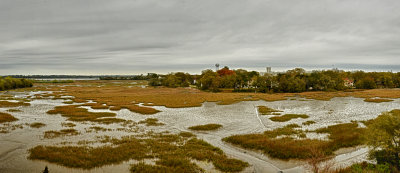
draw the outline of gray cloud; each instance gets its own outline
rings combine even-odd
[[[301,67],[308,69],[339,67],[347,69],[382,70],[400,71],[400,49],[400,2],[396,0],[350,0],[311,0],[303,1],[273,0],[254,0],[250,1],[232,0],[206,0],[202,1],[188,0],[163,1],[149,0],[84,0],[39,0],[35,1],[13,0],[1,0],[0,7],[0,74],[131,74],[153,72],[187,71],[198,74],[203,68],[212,68],[213,64],[218,63],[236,68],[245,68],[263,71],[265,66],[272,66],[278,69]]]

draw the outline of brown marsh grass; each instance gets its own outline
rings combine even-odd
[[[25,127],[21,124],[12,124],[8,122],[9,123],[5,123],[1,124],[0,129],[0,133],[9,133],[11,131],[18,129],[22,129]]]
[[[15,121],[19,120],[10,114],[1,112],[0,112],[0,123],[10,122]]]
[[[21,110],[17,109],[8,109],[7,112],[23,112]]]
[[[362,98],[372,98],[376,97],[385,98],[400,98],[400,90],[394,89],[353,90],[350,92],[346,91],[330,92],[315,92],[293,93],[276,93],[272,94],[258,93],[216,93],[206,92],[191,88],[176,88],[154,87],[147,87],[143,88],[136,85],[130,84],[134,81],[81,81],[73,83],[76,85],[68,86],[63,86],[63,84],[37,84],[36,90],[46,90],[55,92],[49,95],[59,98],[62,95],[74,96],[73,101],[77,103],[86,103],[89,99],[101,105],[94,106],[97,107],[106,108],[106,105],[111,110],[129,109],[130,111],[142,114],[155,114],[159,111],[150,106],[164,106],[170,108],[195,107],[200,106],[205,102],[217,102],[217,104],[232,104],[243,101],[254,101],[259,100],[272,101],[285,100],[289,97],[297,96],[310,99],[323,100],[329,100],[334,97],[346,97],[350,96]],[[66,91],[60,92],[61,86]],[[142,102],[144,106],[137,105]]]
[[[316,151],[323,154],[325,156],[329,156],[333,154],[333,152],[341,148],[352,147],[363,144],[364,142],[363,136],[365,132],[365,128],[359,128],[357,123],[349,123],[345,124],[340,124],[316,130],[317,133],[329,133],[329,141],[312,139],[297,139],[290,137],[276,138],[277,136],[291,134],[300,134],[304,132],[286,127],[264,132],[264,134],[256,134],[234,135],[223,139],[223,141],[249,149],[259,150],[274,158],[283,159],[308,159],[313,157],[312,153]]]
[[[222,127],[222,125],[218,124],[204,124],[206,125],[202,125],[192,126],[188,128],[191,130],[196,130],[203,131],[212,130],[216,130]]]
[[[35,123],[31,123],[29,126],[32,128],[40,128],[46,126],[46,124],[38,122],[33,122]]]
[[[148,118],[144,120],[137,122],[140,124],[146,124],[146,126],[161,126],[166,124],[158,122],[158,119],[154,118]]]
[[[86,132],[90,132],[95,131],[96,133],[100,131],[104,132],[107,131],[112,131],[112,129],[102,127],[98,126],[94,126],[90,127],[86,129],[85,128]]]
[[[47,112],[49,114],[61,114],[62,116],[67,117],[67,120],[74,121],[89,121],[102,123],[106,124],[122,122],[126,120],[115,118],[113,118],[117,115],[115,113],[107,112],[89,112],[87,109],[83,108],[79,108],[80,105],[69,105],[65,106],[58,106],[54,108],[54,109]]]
[[[303,122],[302,125],[309,126],[307,125],[315,124],[317,122],[313,121],[310,120],[310,121]]]
[[[273,117],[269,118],[270,120],[278,122],[284,122],[289,121],[293,119],[299,118],[303,118],[304,119],[309,118],[309,116],[304,114],[285,114],[285,115]]]
[[[74,127],[76,126],[76,124],[69,122],[62,122],[61,125],[63,127],[71,127],[69,128]]]
[[[72,136],[80,134],[77,130],[73,129],[63,129],[59,131],[45,131],[44,134],[44,138],[50,139],[64,136]]]
[[[193,167],[195,166],[191,163],[182,167],[183,164],[187,164],[186,163],[181,161],[180,163],[175,163],[176,166],[172,167],[163,166],[146,164],[144,162],[140,162],[136,164],[131,165],[130,172],[135,173],[186,173],[191,172],[195,173],[198,172],[202,172],[204,171],[199,171],[199,168],[197,167]]]
[[[109,106],[98,103],[88,103],[81,105],[84,106],[89,106],[93,109],[109,109]]]
[[[265,106],[257,106],[258,110],[258,112],[262,115],[270,115],[277,114],[277,113],[281,114],[278,112],[282,112],[283,111],[273,109]]]
[[[296,124],[290,124],[281,128],[277,128],[273,130],[267,131],[264,132],[264,135],[268,136],[270,138],[275,138],[279,136],[292,136],[294,135],[300,137],[305,137],[304,131],[300,130],[294,128],[300,128],[300,126]]]
[[[0,101],[0,108],[8,107],[12,107],[25,106],[30,106],[30,103],[20,102],[14,102],[4,101]]]
[[[36,160],[43,160],[65,166],[70,167],[88,169],[105,165],[116,164],[132,159],[140,161],[146,158],[157,158],[156,165],[147,165],[143,163],[132,165],[131,172],[145,172],[155,170],[164,170],[167,172],[200,172],[203,170],[189,160],[193,159],[212,162],[216,169],[225,172],[237,172],[242,170],[249,165],[239,160],[228,158],[220,149],[213,146],[202,140],[193,137],[187,132],[183,132],[179,135],[167,134],[146,134],[141,137],[128,136],[118,139],[110,137],[102,139],[102,143],[108,143],[110,144],[96,147],[84,146],[37,146],[29,150],[29,159]]]

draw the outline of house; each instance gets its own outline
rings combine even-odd
[[[349,87],[354,87],[354,80],[348,79],[350,78],[346,78],[342,80],[344,80],[344,86]]]

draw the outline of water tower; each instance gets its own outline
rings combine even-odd
[[[271,67],[266,67],[266,72],[270,74],[272,72]]]
[[[218,64],[215,64],[216,70],[217,72],[219,69],[220,64],[216,63]]]

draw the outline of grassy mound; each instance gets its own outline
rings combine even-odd
[[[222,125],[218,124],[204,124],[206,125],[202,125],[192,126],[188,128],[191,130],[196,130],[205,131],[214,130],[218,129],[222,127]]]
[[[18,119],[11,115],[11,114],[0,112],[0,123],[8,122],[17,121]]]
[[[303,118],[304,119],[309,118],[309,116],[304,114],[286,114],[284,115],[275,117],[271,117],[270,120],[278,122],[284,122],[289,121],[293,119],[299,118]]]

